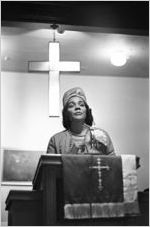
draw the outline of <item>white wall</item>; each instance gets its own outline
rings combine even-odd
[[[39,74],[15,73],[8,73],[2,73],[1,88],[2,86],[2,101],[1,99],[2,107],[2,145],[12,148],[35,150],[46,150],[47,143],[50,136],[57,131],[59,131],[61,126],[60,119],[48,119],[48,76]]]
[[[149,151],[148,142],[149,124],[148,119],[149,115],[148,110],[148,78],[141,78],[123,77],[123,78],[107,76],[89,76],[73,74],[69,75],[62,74],[60,77],[60,85],[61,97],[66,90],[75,86],[81,86],[85,91],[89,105],[92,109],[95,121],[98,126],[104,129],[110,134],[117,154],[135,154],[141,158],[141,166],[138,172],[138,184],[139,190],[143,190],[149,186],[148,179],[148,171]],[[46,154],[46,150],[49,138],[55,133],[63,129],[61,122],[62,122],[62,118],[48,118],[48,78],[47,74],[35,74],[8,72],[3,72],[1,78],[1,121],[2,125],[1,131],[2,147],[3,147],[27,150],[43,150]]]

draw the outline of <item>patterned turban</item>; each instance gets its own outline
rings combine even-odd
[[[77,87],[73,88],[65,92],[63,98],[63,106],[65,106],[69,100],[71,98],[76,96],[81,98],[86,102],[87,102],[86,99],[86,97],[84,92],[80,87]]]

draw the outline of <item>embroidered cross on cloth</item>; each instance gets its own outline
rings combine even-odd
[[[63,170],[64,190],[64,217],[67,219],[103,218],[110,217],[119,217],[130,216],[139,214],[139,209],[137,196],[138,192],[137,185],[136,162],[136,155],[107,156],[99,155],[68,155],[62,155]]]

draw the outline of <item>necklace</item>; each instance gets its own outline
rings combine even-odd
[[[68,131],[70,135],[71,139],[70,137],[69,153],[84,153],[82,152],[88,149],[85,149],[86,145],[86,137],[89,131],[89,127],[86,125],[84,125],[84,128],[80,134],[75,133],[69,130]],[[84,134],[83,132],[84,129]]]

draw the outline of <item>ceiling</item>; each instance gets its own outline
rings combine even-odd
[[[104,2],[81,2],[75,1],[69,2],[37,2],[27,2],[22,3],[12,2],[2,2],[1,54],[1,67],[2,71],[7,71],[28,72],[28,61],[48,61],[48,42],[53,41],[54,31],[50,26],[57,23],[59,29],[55,32],[56,40],[60,42],[60,57],[61,61],[80,61],[81,65],[81,75],[95,75],[127,77],[148,77],[149,73],[149,39],[148,35],[149,29],[148,23],[149,19],[148,14],[148,4],[129,3],[125,5],[108,2],[105,5]],[[126,52],[128,58],[127,62],[124,66],[120,67],[113,66],[110,62],[110,55],[117,47]],[[140,19],[143,14],[143,20]]]
[[[2,21],[15,21],[32,22],[49,23],[47,24],[54,23],[72,25],[103,27],[114,28],[118,28],[140,30],[144,33],[148,35],[149,21],[149,2],[144,1],[2,1],[1,8]]]

